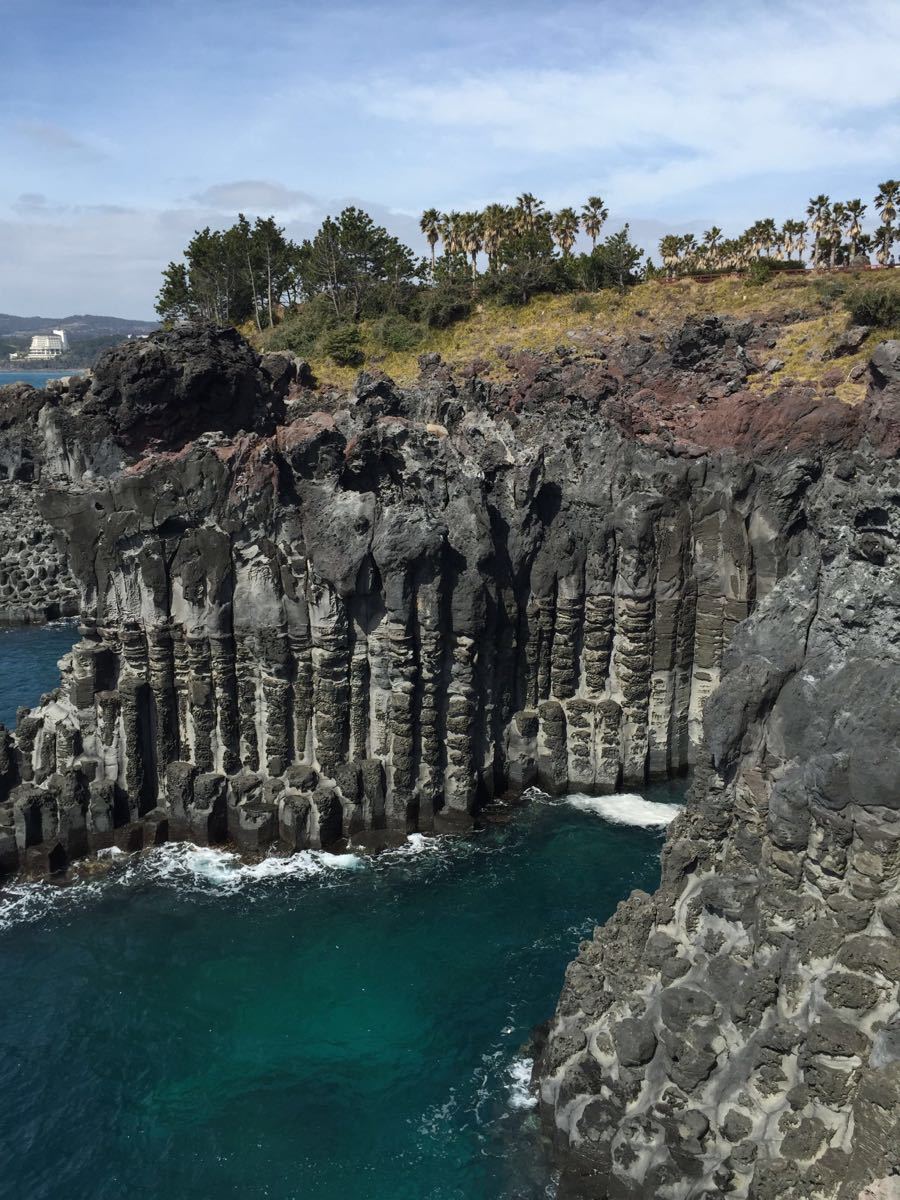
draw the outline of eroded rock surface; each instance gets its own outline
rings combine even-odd
[[[0,385],[0,622],[37,622],[76,615],[78,603],[77,585],[69,570],[65,553],[51,527],[41,515],[37,502],[43,474],[44,441],[39,426],[39,415],[64,389],[64,384],[57,385],[56,391],[41,392],[25,384]]]
[[[900,1011],[897,1004],[900,979],[900,675],[896,507],[883,508],[897,481],[891,470],[858,470],[846,482],[824,477],[807,493],[805,552],[738,630],[723,658],[723,681],[705,707],[705,745],[686,810],[673,824],[663,853],[663,885],[653,897],[635,893],[581,951],[570,968],[541,1067],[541,1094],[568,1164],[561,1196],[856,1197],[867,1182],[900,1167]]]
[[[690,803],[667,840],[661,891],[629,900],[572,964],[539,1070],[544,1110],[564,1166],[561,1196],[857,1196],[868,1183],[891,1176],[898,1093],[898,557],[898,344],[886,343],[873,358],[869,398],[855,410],[811,386],[751,387],[772,336],[752,323],[703,318],[653,339],[614,339],[577,354],[511,356],[502,381],[451,371],[430,355],[417,386],[402,390],[380,375],[362,375],[352,395],[314,393],[301,367],[280,355],[261,360],[230,334],[186,331],[118,352],[88,391],[42,407],[41,512],[65,542],[80,592],[84,628],[58,689],[3,738],[0,866],[46,870],[113,842],[134,848],[171,837],[293,849],[377,833],[462,825],[500,789],[609,790],[697,767]]]

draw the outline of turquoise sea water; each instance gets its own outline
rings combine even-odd
[[[541,798],[497,812],[484,829],[468,837],[412,838],[400,849],[374,858],[307,853],[246,866],[223,850],[164,846],[143,857],[116,857],[107,871],[70,885],[16,884],[0,892],[0,1196],[25,1200],[423,1200],[536,1200],[553,1194],[552,1173],[541,1151],[534,1104],[527,1088],[529,1031],[552,1012],[566,965],[581,939],[633,888],[655,886],[662,829],[609,821],[663,821],[680,790],[662,788],[637,798],[601,802]],[[11,705],[4,668],[11,643],[0,640],[0,701]]]
[[[59,682],[58,660],[71,649],[78,638],[76,623],[65,621],[43,626],[0,627],[0,722],[8,728],[14,728],[17,707],[24,704],[30,706],[37,702],[42,694],[55,688]]]
[[[72,368],[66,370],[48,371],[0,371],[0,386],[16,382],[26,382],[37,388],[43,388],[49,380],[62,378],[83,373],[80,369]]]

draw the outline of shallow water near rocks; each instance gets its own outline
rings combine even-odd
[[[50,691],[59,685],[58,662],[72,647],[78,639],[77,627],[74,622],[60,621],[40,626],[0,626],[0,722],[10,729],[15,727],[17,706],[37,704],[42,693]]]
[[[43,388],[51,381],[76,375],[84,374],[84,368],[72,368],[59,370],[40,370],[0,371],[0,386],[18,382],[27,383],[37,389]]]
[[[247,864],[225,850],[164,846],[143,856],[112,855],[106,871],[70,885],[20,884],[0,890],[0,1195],[40,1200],[68,1197],[203,1200],[223,1197],[326,1200],[525,1200],[553,1195],[552,1173],[541,1152],[525,1044],[532,1027],[552,1013],[566,965],[582,939],[634,888],[655,886],[663,824],[682,789],[663,786],[623,800],[612,815],[583,804],[537,798],[469,837],[420,838],[375,858],[352,852],[336,857],[311,852]],[[0,645],[0,705],[6,687]],[[649,811],[635,800],[668,806]]]

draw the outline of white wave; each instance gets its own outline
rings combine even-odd
[[[531,1078],[533,1067],[533,1058],[523,1056],[514,1060],[508,1068],[507,1072],[510,1078],[508,1103],[511,1108],[520,1110],[525,1109],[531,1109],[537,1106],[538,1098],[531,1088]]]
[[[573,794],[566,797],[567,803],[580,810],[593,813],[612,823],[645,828],[666,827],[682,809],[681,805],[651,801],[631,792],[611,795],[595,797],[582,794]]]
[[[354,870],[362,866],[362,860],[354,854],[331,855],[321,851],[301,851],[289,856],[272,855],[252,863],[244,862],[237,853],[212,847],[203,847],[188,843],[172,843],[156,848],[140,859],[134,869],[160,882],[230,891],[238,890],[246,884],[289,877],[300,878],[324,875],[332,871]]]
[[[62,885],[37,881],[10,884],[0,891],[0,932],[18,925],[38,922],[50,914],[60,914],[80,908],[88,899],[99,896],[103,885],[98,882]]]
[[[406,835],[404,843],[380,850],[373,858],[373,863],[380,864],[395,865],[410,859],[426,858],[431,866],[435,862],[447,859],[451,855],[455,859],[468,848],[465,841],[451,834],[423,834],[418,832]]]
[[[448,1128],[456,1117],[459,1109],[459,1102],[453,1089],[451,1089],[449,1097],[442,1105],[433,1105],[423,1113],[418,1126],[419,1133],[431,1139],[437,1138],[446,1139]]]
[[[407,835],[404,844],[388,848],[379,854],[379,858],[390,859],[416,857],[423,854],[442,854],[452,843],[452,838],[448,835],[428,835],[420,833],[412,833]]]
[[[112,844],[111,846],[98,849],[96,852],[96,858],[101,861],[106,860],[111,860],[125,856],[127,852],[120,847]]]
[[[291,877],[298,879],[329,876],[333,872],[351,871],[362,867],[364,860],[353,854],[332,855],[322,851],[302,851],[290,856],[270,856],[253,863],[245,863],[234,852],[186,843],[170,843],[144,853],[127,854],[115,847],[99,851],[96,857],[111,868],[100,877],[74,883],[60,884],[37,881],[15,882],[0,890],[0,931],[73,912],[113,889],[147,881],[188,891],[232,893],[261,882]]]

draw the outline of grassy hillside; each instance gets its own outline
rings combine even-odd
[[[755,287],[742,278],[723,278],[705,283],[684,279],[670,283],[651,281],[626,290],[540,296],[521,308],[483,304],[469,317],[444,330],[414,326],[417,345],[405,351],[387,350],[379,338],[380,322],[362,322],[359,327],[366,368],[379,368],[402,384],[417,378],[419,354],[435,350],[450,364],[463,365],[479,360],[481,373],[502,378],[507,351],[586,345],[618,333],[646,332],[661,338],[668,326],[691,315],[724,314],[782,321],[792,310],[802,317],[783,328],[771,349],[771,358],[783,361],[784,367],[759,379],[757,387],[788,379],[819,381],[828,372],[840,371],[843,379],[835,385],[840,397],[851,404],[863,396],[865,380],[852,380],[853,368],[866,360],[875,344],[887,337],[900,337],[900,322],[872,332],[856,353],[832,361],[826,354],[839,335],[853,322],[844,297],[859,288],[876,286],[896,297],[896,309],[900,314],[900,271],[781,277]],[[351,386],[360,368],[339,366],[321,354],[309,358],[317,379],[323,384]],[[293,318],[289,316],[275,331],[244,330],[261,350],[282,342]]]

